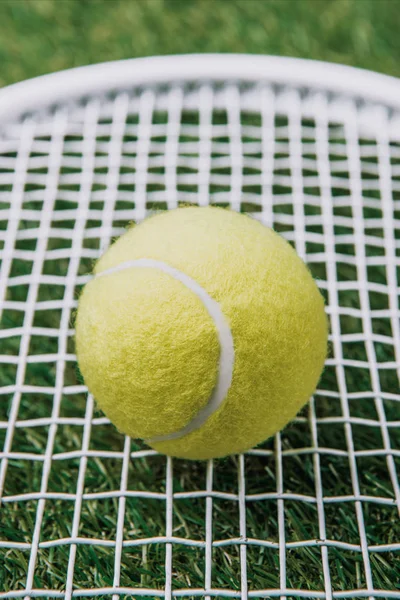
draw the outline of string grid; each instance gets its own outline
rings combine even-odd
[[[2,324],[0,335],[0,598],[144,597],[227,598],[400,598],[400,331],[399,308],[400,270],[400,136],[394,134],[398,115],[386,106],[369,105],[352,98],[272,84],[209,83],[140,87],[105,97],[93,97],[8,123],[0,133],[0,300]],[[78,296],[96,259],[130,222],[188,203],[204,206],[210,203],[245,212],[281,233],[308,263],[326,300],[330,324],[330,353],[317,392],[295,421],[275,438],[241,456],[206,463],[171,460],[118,433],[96,406],[77,370],[73,339],[73,318]]]

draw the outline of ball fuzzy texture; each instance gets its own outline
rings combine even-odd
[[[315,389],[325,361],[327,346],[327,323],[323,299],[308,269],[290,245],[276,233],[253,219],[235,212],[214,207],[188,207],[160,213],[131,228],[111,246],[96,264],[93,278],[85,287],[80,298],[76,322],[76,343],[79,365],[86,384],[102,409],[119,430],[135,438],[141,438],[158,451],[173,456],[192,459],[207,459],[244,451],[260,443],[284,427],[307,401]]]

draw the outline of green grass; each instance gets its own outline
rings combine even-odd
[[[150,55],[192,52],[239,52],[283,55],[326,60],[367,68],[394,75],[400,75],[400,46],[398,34],[400,23],[399,1],[395,0],[201,0],[90,0],[3,0],[0,4],[0,86],[38,75],[80,65],[110,60]]]
[[[224,0],[147,1],[3,0],[0,4],[0,86],[59,69],[102,61],[148,55],[188,52],[242,52],[289,55],[340,62],[400,76],[399,3],[394,0],[234,1]],[[251,500],[253,494],[277,492],[277,465],[271,440],[261,446],[270,452],[264,456],[245,456],[248,501],[246,514],[247,538],[279,541],[276,500]],[[173,535],[194,540],[205,540],[205,499],[181,499],[178,493],[206,489],[206,465],[176,460],[173,480],[174,500]],[[165,545],[152,544],[123,550],[121,573],[121,586],[164,588]],[[165,535],[165,501],[158,497],[149,499],[127,498],[124,540]],[[78,546],[74,583],[77,588],[111,586],[113,582],[114,549],[105,546]],[[315,548],[287,549],[287,587],[322,590],[321,550]],[[118,499],[84,500],[79,536],[115,540]],[[0,510],[0,538],[17,542],[31,542],[38,501],[4,503]],[[368,544],[396,543],[400,538],[400,525],[394,502],[383,506],[373,502],[363,505]],[[285,542],[320,538],[316,504],[287,499],[285,503]],[[280,587],[278,550],[248,545],[248,577],[250,590]],[[332,585],[336,591],[366,586],[361,553],[333,548],[329,550]],[[165,459],[158,456],[134,457],[129,463],[128,490],[165,493]],[[176,544],[173,556],[173,588],[204,586],[204,550]],[[39,550],[34,586],[64,590],[69,551],[68,545]],[[284,455],[284,492],[315,497],[315,474],[312,454]],[[354,502],[325,503],[327,538],[359,545]],[[394,500],[384,456],[358,458],[361,494]],[[84,492],[104,492],[119,489],[122,460],[118,457],[88,459]],[[213,588],[240,589],[240,564],[238,546],[232,545],[214,548]],[[40,490],[42,462],[11,460],[7,470],[5,496]],[[41,540],[68,537],[71,533],[74,499],[46,501]],[[326,497],[352,493],[348,456],[321,456],[322,483]],[[25,583],[29,552],[0,549],[0,591],[22,589]],[[216,541],[240,535],[238,501],[220,498],[213,500],[213,536]],[[375,587],[393,590],[400,580],[399,555],[370,552]],[[52,462],[48,491],[75,493],[80,459],[71,458]],[[11,450],[44,454],[50,428],[46,426],[17,428]],[[306,407],[298,421],[287,428],[281,437],[284,451],[310,448],[312,442]],[[124,439],[110,425],[93,425],[90,449],[122,452]],[[237,457],[215,463],[214,490],[237,494]],[[44,395],[23,394],[18,420],[51,416],[52,397]],[[82,446],[83,426],[59,424],[53,452],[79,451]],[[343,452],[347,450],[343,423],[318,425],[319,446]],[[352,425],[355,450],[383,448],[380,428]],[[56,366],[30,363],[27,368],[26,383],[54,386]],[[84,417],[86,400],[84,394],[62,397],[60,417]],[[346,368],[347,390],[367,392],[372,387],[366,370]],[[341,416],[340,402],[321,393],[316,402],[317,417]],[[372,400],[350,402],[351,417],[378,419]],[[57,338],[32,338],[29,354],[57,352]],[[60,310],[36,312],[34,325],[58,328]],[[343,344],[344,359],[366,360],[364,344],[357,343]],[[1,328],[21,326],[23,314],[12,309],[4,311]],[[0,339],[0,354],[18,355],[21,338]],[[38,301],[59,299],[64,291],[52,286],[40,285]],[[320,384],[321,390],[338,390],[334,367],[328,367]],[[360,333],[363,324],[356,318],[340,317],[343,333]],[[46,261],[44,273],[65,274],[68,260]],[[339,293],[340,305],[359,308],[359,298],[356,292]],[[375,350],[380,361],[394,361],[391,346],[376,342]],[[68,386],[82,382],[74,364],[67,363],[64,380]],[[381,387],[392,392],[398,384],[395,372],[382,372]],[[17,286],[9,289],[7,300],[25,301],[28,286]],[[0,372],[0,385],[8,385],[14,382],[16,367],[11,365]],[[356,280],[354,269],[343,263],[337,272],[339,281]],[[381,318],[373,323],[375,333],[391,336],[390,321]],[[30,261],[14,260],[12,276],[30,272]],[[0,420],[7,420],[12,397],[0,396]],[[388,421],[398,419],[398,403],[384,401]],[[376,266],[369,273],[370,281],[385,283],[385,269]],[[35,250],[36,240],[17,242],[20,250]],[[400,448],[400,432],[390,429],[392,447]],[[386,299],[370,294],[374,308],[384,308]],[[315,276],[326,279],[324,264],[312,266]],[[52,239],[50,249],[68,247],[68,241]],[[350,244],[337,249],[344,254],[355,254]],[[83,259],[80,272],[88,272],[91,260]],[[288,228],[276,216],[276,229],[285,232]],[[352,216],[347,208],[337,210],[335,215]],[[292,214],[292,206],[281,207],[281,212]],[[365,218],[380,218],[371,210]],[[0,447],[4,440],[4,430],[0,430]],[[316,244],[308,252],[322,251]],[[132,450],[143,448],[133,441]],[[75,351],[71,340],[67,352]],[[371,245],[368,254],[378,253]],[[57,210],[69,207],[58,203]]]

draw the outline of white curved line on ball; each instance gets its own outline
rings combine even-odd
[[[230,327],[218,303],[193,279],[181,271],[161,261],[150,259],[139,259],[131,261],[126,261],[116,266],[96,274],[95,277],[101,277],[131,268],[149,268],[158,269],[179,281],[194,293],[202,302],[210,316],[213,320],[217,330],[220,347],[220,354],[217,381],[207,404],[199,410],[189,423],[177,431],[167,434],[153,437],[146,442],[153,443],[178,439],[202,427],[209,417],[217,411],[226,397],[231,385],[234,365],[234,345]]]

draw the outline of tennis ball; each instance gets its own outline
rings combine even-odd
[[[143,438],[152,448],[169,455],[194,459],[206,459],[244,451],[260,443],[286,425],[313,393],[323,368],[327,346],[327,321],[322,297],[307,268],[289,244],[275,232],[249,217],[217,207],[187,207],[159,214],[130,229],[112,245],[96,264],[93,279],[85,286],[79,301],[76,325],[77,356],[85,382],[102,409],[119,430],[136,438]]]

